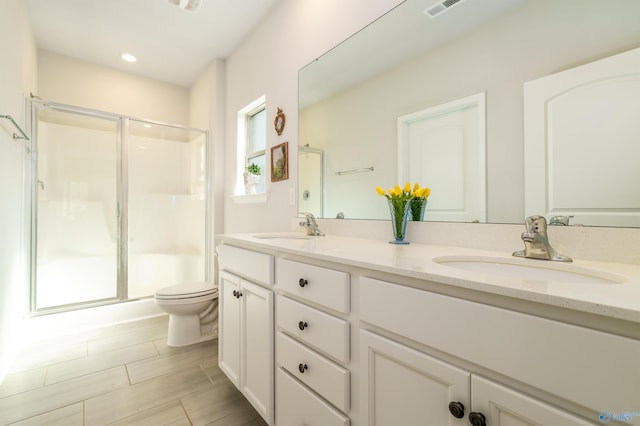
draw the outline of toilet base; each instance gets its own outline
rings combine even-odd
[[[167,343],[168,346],[177,347],[185,346],[210,340],[217,338],[217,329],[210,324],[201,326],[199,315],[180,315],[170,314],[169,321]]]

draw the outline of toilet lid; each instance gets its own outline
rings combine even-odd
[[[217,293],[217,287],[216,287],[209,283],[203,282],[196,282],[192,283],[186,283],[163,288],[156,291],[155,296],[165,299],[198,297]]]

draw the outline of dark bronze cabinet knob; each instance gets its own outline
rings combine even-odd
[[[300,278],[299,281],[299,286],[303,288],[307,285],[308,285],[308,280],[304,279],[305,278]]]
[[[235,297],[239,298],[243,295],[242,294],[239,290],[237,293],[237,296]]]
[[[308,328],[308,323],[304,321],[300,321],[298,324],[298,328],[301,330],[304,330],[307,326]]]
[[[237,298],[237,293],[239,293],[235,290],[234,289],[232,293],[233,295],[233,296]]]
[[[449,410],[451,414],[452,415],[456,418],[460,419],[464,417],[464,406],[462,403],[453,401],[449,403]]]
[[[306,364],[300,363],[298,367],[299,372],[302,374],[308,369],[306,368],[308,368]]]
[[[472,426],[486,426],[486,421],[485,417],[482,413],[474,412],[470,412],[469,415],[469,421]]]

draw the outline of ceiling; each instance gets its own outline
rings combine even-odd
[[[26,0],[37,45],[41,49],[185,87],[191,87],[212,60],[216,58],[227,58],[279,0],[202,0],[201,6],[195,11],[186,11],[164,0]],[[137,57],[137,63],[126,63],[119,56],[127,51]]]

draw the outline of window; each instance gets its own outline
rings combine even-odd
[[[245,160],[245,168],[256,164],[261,172],[257,192],[264,192],[264,174],[266,161],[265,160],[266,118],[266,112],[263,104],[259,110],[247,115],[246,159]]]
[[[263,96],[244,108],[238,113],[238,154],[239,184],[237,185],[236,194],[245,194],[254,193],[253,190],[248,190],[245,186],[245,180],[244,173],[250,166],[255,165],[252,169],[261,171],[257,178],[258,182],[255,188],[255,193],[265,193],[266,157],[266,118],[265,97]]]

